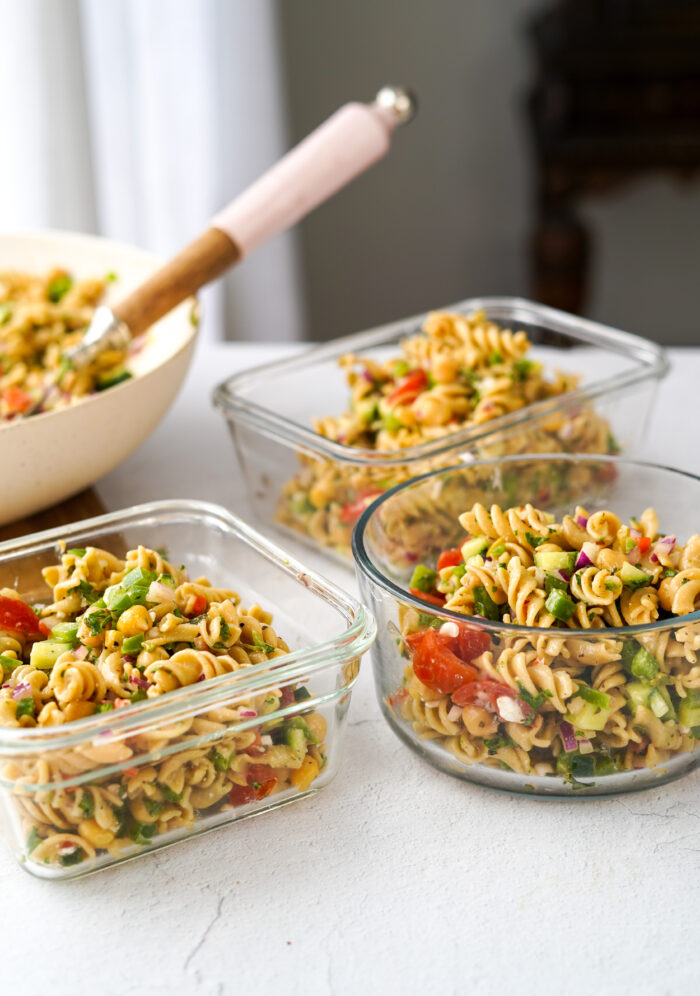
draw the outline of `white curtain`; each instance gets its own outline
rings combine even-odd
[[[4,140],[0,163],[0,223],[3,230],[49,227],[95,232],[170,255],[202,230],[210,217],[287,149],[282,79],[273,0],[0,0],[0,35],[4,40],[0,69],[0,95]],[[303,325],[294,236],[290,232],[262,248],[204,297],[208,336],[280,341],[301,338]]]

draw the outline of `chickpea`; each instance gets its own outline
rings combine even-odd
[[[322,743],[325,738],[327,729],[327,723],[323,716],[317,713],[312,713],[304,717],[309,727],[317,739],[319,743]]]
[[[147,609],[141,605],[134,605],[122,612],[117,623],[117,629],[125,636],[135,636],[145,632],[151,628],[152,622]]]

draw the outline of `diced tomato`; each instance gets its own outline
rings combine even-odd
[[[123,699],[117,698],[114,702],[114,709],[122,708],[126,707],[132,704],[129,699]]]
[[[247,776],[248,785],[253,788],[257,799],[261,799],[268,795],[275,787],[277,783],[277,777],[272,775],[272,769],[268,766],[256,764],[251,764],[248,769]]]
[[[2,398],[11,414],[19,414],[25,411],[32,406],[34,402],[32,397],[20,388],[14,385],[10,385],[2,391]]]
[[[129,777],[135,777],[138,773],[137,767],[131,766],[123,769],[123,773]]]
[[[488,703],[495,711],[497,699],[504,696],[515,698],[516,694],[509,686],[488,679],[474,681],[459,688],[452,694],[452,702],[460,707],[477,701],[477,704]]]
[[[461,659],[468,662],[477,657],[490,648],[490,637],[485,631],[463,624],[458,624],[460,631],[458,639],[458,653]]]
[[[34,611],[20,599],[0,595],[0,629],[32,638],[41,638],[43,635],[40,622]]]
[[[250,786],[242,786],[234,784],[229,792],[229,798],[231,803],[235,806],[245,805],[255,801],[257,797],[254,789]]]
[[[460,548],[446,550],[441,553],[438,559],[437,566],[438,571],[448,567],[456,566],[462,563],[462,556]]]
[[[374,498],[383,493],[383,490],[378,488],[359,490],[355,499],[345,504],[341,510],[340,515],[340,521],[345,524],[350,525],[356,522]]]
[[[199,615],[206,610],[208,603],[206,597],[201,594],[196,594],[193,598],[191,604],[189,615],[194,616]]]
[[[649,537],[643,536],[637,540],[637,544],[639,549],[642,554],[647,552],[651,545],[651,540]]]
[[[45,623],[42,620],[39,624],[40,633],[47,637],[50,637],[52,631],[50,627]]]
[[[426,372],[421,369],[414,369],[401,378],[397,385],[387,398],[387,403],[392,406],[408,404],[415,400],[422,391],[424,391],[428,383],[428,378]]]
[[[450,638],[431,628],[419,634],[413,634],[406,639],[412,650],[412,660],[414,673],[421,682],[441,694],[452,693],[463,685],[476,679],[478,673],[476,668],[462,662],[450,647],[451,638]]]
[[[446,599],[444,595],[438,592],[434,593],[428,593],[416,588],[411,587],[409,590],[413,596],[427,602],[440,607],[444,606]]]

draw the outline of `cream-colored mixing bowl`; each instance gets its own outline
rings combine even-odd
[[[114,468],[141,444],[166,413],[182,382],[193,351],[197,329],[192,320],[192,300],[188,300],[158,322],[146,334],[144,346],[131,357],[128,365],[133,378],[66,408],[0,424],[0,525],[39,511],[83,489]],[[63,267],[79,278],[117,274],[117,280],[109,284],[105,302],[113,304],[148,277],[162,262],[154,255],[141,249],[92,236],[54,230],[0,235],[0,270],[12,269],[40,274],[53,267]]]

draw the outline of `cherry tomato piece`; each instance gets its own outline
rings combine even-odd
[[[2,391],[2,398],[9,410],[11,414],[19,414],[25,411],[32,406],[34,402],[31,396],[23,390],[15,385],[11,385]]]
[[[415,400],[422,391],[427,387],[428,379],[426,372],[421,369],[416,369],[409,372],[399,381],[397,385],[387,398],[387,403],[392,406],[408,404]]]
[[[20,599],[0,595],[0,629],[31,637],[42,638],[42,633],[40,621],[34,611]]]
[[[639,549],[642,554],[648,551],[651,545],[651,538],[643,536],[637,540],[637,544]]]
[[[358,492],[355,499],[345,504],[341,510],[340,515],[340,521],[347,525],[354,524],[374,498],[383,493],[383,489],[365,489]]]
[[[206,597],[201,594],[196,594],[192,600],[189,615],[192,616],[198,616],[206,610],[208,603]]]
[[[247,773],[247,781],[249,786],[253,788],[257,799],[261,799],[268,795],[275,787],[277,783],[277,778],[272,775],[272,770],[269,766],[257,764],[251,764]]]
[[[504,696],[515,698],[516,694],[509,686],[488,679],[473,681],[459,688],[452,694],[452,702],[460,707],[475,702],[479,704],[488,702],[492,708],[496,708],[497,699]]]
[[[234,784],[229,792],[229,798],[231,803],[235,806],[244,805],[256,801],[257,796],[255,790],[250,786],[242,786]]]
[[[417,598],[430,603],[434,605],[442,607],[445,604],[446,598],[443,594],[437,592],[435,593],[428,593],[416,588],[411,587],[409,590],[412,595]]]
[[[488,650],[490,646],[490,637],[485,631],[463,624],[458,624],[460,631],[458,639],[459,655],[463,660],[468,662]]]
[[[462,563],[462,558],[461,549],[457,548],[445,550],[441,553],[438,559],[437,566],[438,571],[448,567],[456,566]]]
[[[432,629],[423,632],[421,641],[408,642],[412,649],[412,660],[414,673],[421,682],[441,694],[447,694],[476,679],[478,673],[476,668],[462,662],[450,648],[450,639],[437,631]]]

